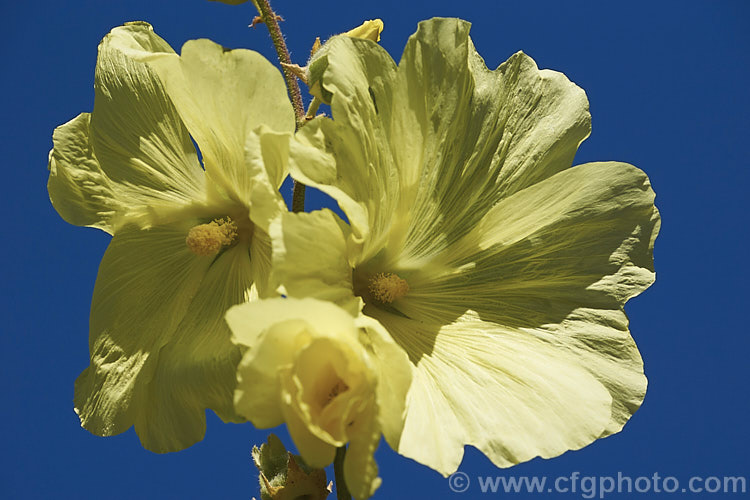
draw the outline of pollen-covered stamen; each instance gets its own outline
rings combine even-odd
[[[378,273],[370,278],[368,288],[373,297],[377,300],[383,303],[390,303],[397,299],[402,297],[408,293],[409,289],[408,283],[397,275],[393,273]]]
[[[232,218],[227,217],[214,220],[206,224],[201,224],[190,229],[186,238],[186,243],[188,247],[194,254],[207,257],[216,255],[224,246],[230,245],[237,239],[238,229]]]

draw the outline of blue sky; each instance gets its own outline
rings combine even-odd
[[[748,376],[747,285],[748,115],[750,111],[750,4],[742,1],[624,2],[491,2],[434,0],[419,8],[416,2],[277,2],[274,7],[287,19],[282,25],[295,61],[303,64],[312,40],[351,28],[365,19],[380,17],[385,23],[382,45],[397,59],[419,20],[435,16],[456,16],[473,22],[472,39],[488,65],[493,68],[519,49],[532,56],[540,67],[562,71],[588,93],[593,119],[593,135],[581,146],[575,163],[614,159],[637,165],[650,175],[664,223],[655,249],[657,283],[627,306],[633,334],[641,350],[650,384],[644,404],[621,433],[552,460],[538,460],[500,471],[478,452],[468,447],[460,470],[471,476],[568,476],[577,471],[584,475],[674,476],[685,481],[692,476],[748,475]],[[249,498],[257,493],[249,449],[267,435],[248,425],[224,425],[210,412],[206,439],[183,452],[159,456],[143,449],[132,430],[113,438],[97,438],[81,428],[72,406],[73,381],[88,364],[88,313],[97,267],[110,237],[100,231],[69,226],[52,209],[46,192],[47,158],[53,128],[92,108],[96,46],[109,29],[131,20],[146,20],[176,49],[188,39],[206,37],[228,47],[253,48],[275,61],[270,41],[262,26],[254,30],[246,28],[254,14],[251,3],[236,8],[203,0],[130,0],[122,2],[40,0],[2,4],[6,41],[2,46],[4,117],[1,124],[5,170],[3,257],[2,284],[3,329],[0,339],[3,415],[0,446],[7,462],[0,472],[0,496],[7,498]],[[383,442],[377,456],[384,482],[375,498],[482,498],[478,489],[456,495],[440,475],[393,452]],[[312,197],[307,208],[327,203],[322,198]]]

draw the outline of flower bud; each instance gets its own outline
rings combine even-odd
[[[259,479],[261,495],[261,500],[325,500],[331,491],[330,484],[327,483],[325,470],[319,469],[310,469],[300,457],[296,457],[286,450],[279,438],[273,434],[269,434],[267,442],[259,447],[254,446],[252,450],[253,460],[259,471]]]
[[[361,25],[344,33],[335,36],[330,39],[319,48],[315,50],[307,66],[307,71],[306,80],[311,94],[319,99],[324,103],[329,104],[332,96],[333,95],[321,86],[321,80],[328,66],[328,54],[327,45],[329,45],[330,41],[340,36],[345,36],[379,42],[381,33],[384,27],[382,20],[378,19],[366,21]]]
[[[380,35],[384,28],[384,24],[381,19],[367,20],[361,25],[342,34],[354,38],[368,39],[376,42],[380,42]]]
[[[305,299],[286,298],[259,300],[230,308],[226,315],[235,343],[248,348],[237,369],[238,383],[235,393],[235,410],[259,428],[272,427],[285,422],[302,458],[310,467],[322,469],[333,461],[337,448],[349,445],[343,468],[348,487],[356,499],[369,498],[380,484],[373,455],[380,437],[379,413],[378,380],[379,368],[365,343],[378,342],[377,333],[361,327],[350,313],[332,303],[309,298]]]

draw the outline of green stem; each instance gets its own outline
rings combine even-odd
[[[306,116],[307,119],[311,119],[314,118],[320,105],[322,104],[322,102],[318,97],[314,97],[309,106],[308,109]]]
[[[301,127],[304,122],[305,111],[297,78],[293,72],[283,66],[283,64],[291,64],[291,58],[277,20],[277,15],[272,9],[268,0],[254,0],[261,16],[262,21],[267,27],[269,32],[279,60],[282,64],[282,71],[284,75],[297,120],[297,128]]]
[[[282,70],[295,113],[297,130],[306,123],[305,112],[300,89],[296,75],[283,64],[291,64],[291,58],[282,33],[279,27],[276,14],[272,9],[268,0],[253,0],[259,11],[262,20],[267,27],[277,54],[279,60],[282,64]],[[292,201],[292,211],[297,212],[304,211],[305,185],[295,180],[294,183]]]
[[[295,181],[294,186],[292,202],[292,212],[304,212],[305,210],[304,204],[305,200],[305,185]],[[316,97],[314,97],[308,108],[305,118],[306,121],[314,118],[320,105],[322,104],[322,101]]]
[[[346,446],[342,446],[337,449],[334,461],[334,475],[336,484],[337,500],[351,500],[351,495],[346,484],[344,476],[343,468],[346,451]]]
[[[295,179],[293,183],[292,206],[292,212],[305,212],[305,192],[306,186],[300,182]]]

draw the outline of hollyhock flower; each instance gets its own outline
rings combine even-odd
[[[288,299],[278,298],[251,302],[230,308],[225,315],[235,342],[248,348],[239,366],[235,404],[237,411],[261,428],[275,427],[285,422],[301,456],[310,467],[321,469],[332,463],[337,448],[348,444],[343,470],[347,485],[356,499],[368,499],[379,486],[378,469],[373,456],[383,428],[398,426],[403,418],[405,396],[410,382],[411,370],[407,357],[377,322],[367,317],[356,318],[333,303],[314,299]]]
[[[360,312],[379,321],[409,358],[414,372],[403,420],[382,430],[393,449],[447,475],[458,468],[465,445],[474,445],[499,466],[506,467],[537,457],[553,457],[619,431],[641,403],[647,387],[641,358],[629,331],[623,304],[654,281],[652,250],[660,221],[647,175],[631,165],[611,161],[571,166],[577,147],[591,132],[586,94],[559,72],[539,70],[532,59],[519,52],[493,71],[488,70],[469,37],[469,24],[452,18],[424,21],[410,39],[398,66],[377,43],[340,36],[327,42],[327,67],[316,83],[329,95],[333,119],[318,117],[298,132],[289,152],[291,176],[334,197],[349,219],[350,227],[328,211],[280,215],[270,228],[273,244],[273,280],[289,297],[311,297],[334,302],[354,315]]]
[[[240,351],[230,340],[230,333],[223,319],[226,309],[256,294],[266,295],[271,252],[267,221],[285,207],[277,189],[286,174],[288,139],[296,124],[281,74],[259,54],[246,50],[228,50],[205,39],[186,42],[179,57],[146,23],[138,22],[114,29],[100,43],[95,76],[94,112],[82,114],[55,130],[49,160],[49,194],[55,208],[69,223],[99,228],[114,235],[100,266],[93,295],[90,323],[90,363],[75,383],[75,407],[84,428],[98,435],[115,435],[134,425],[144,447],[157,452],[177,451],[203,438],[206,408],[212,408],[223,420],[238,421],[232,402]]]

